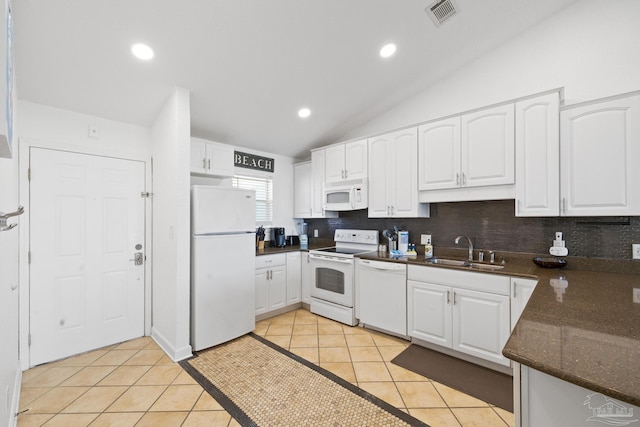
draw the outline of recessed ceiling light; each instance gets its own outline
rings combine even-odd
[[[298,112],[298,116],[301,118],[306,118],[310,116],[311,112],[312,111],[308,108],[301,108]]]
[[[140,43],[132,45],[131,50],[134,56],[142,60],[151,60],[154,56],[154,52],[148,45]]]
[[[390,43],[385,45],[380,49],[379,53],[382,58],[388,58],[392,56],[393,56],[396,51],[396,45],[392,43]]]

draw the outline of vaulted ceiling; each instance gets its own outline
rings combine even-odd
[[[438,28],[424,11],[434,0],[118,0],[98,1],[76,0],[13,0],[13,9],[17,92],[20,99],[128,123],[150,126],[175,85],[191,90],[191,135],[303,159],[310,148],[336,141],[347,131],[364,123],[422,89],[437,84],[438,80],[552,15],[576,0],[453,0],[458,13]],[[138,41],[151,45],[156,55],[144,63],[131,55],[130,46]],[[395,55],[383,60],[377,51],[389,41],[398,45]],[[296,112],[304,106],[312,110],[308,118],[300,119]]]

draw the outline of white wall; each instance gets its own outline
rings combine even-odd
[[[636,0],[580,0],[549,19],[528,30],[518,37],[467,66],[368,123],[349,132],[343,139],[353,139],[376,134],[476,108],[555,88],[564,87],[565,105],[640,89],[640,50],[638,43],[640,39],[640,1]]]
[[[158,115],[151,130],[154,177],[153,184],[153,259],[152,336],[171,358],[175,361],[191,356],[189,320],[190,310],[190,121],[189,92],[180,88],[176,88]]]
[[[26,261],[30,238],[28,217],[29,211],[29,183],[27,179],[27,172],[29,165],[29,152],[31,147],[39,147],[64,150],[97,155],[110,156],[141,161],[145,162],[146,188],[151,189],[150,145],[150,132],[148,128],[112,121],[89,115],[63,110],[20,100],[18,104],[18,127],[20,131],[19,151],[20,155],[20,200],[25,209],[25,219],[20,227],[21,266],[20,275],[20,284],[22,291],[20,295],[20,320],[21,364],[23,369],[30,368],[27,340],[29,328],[29,269]],[[145,326],[146,333],[150,332],[150,302],[151,274],[150,263],[145,268],[145,284],[147,299]],[[99,138],[89,138],[88,133],[88,125],[95,126],[99,132]],[[148,224],[146,231],[146,247],[150,248],[151,228]],[[151,225],[151,209],[148,201],[146,212],[146,222]],[[147,256],[151,260],[151,252],[147,249]]]

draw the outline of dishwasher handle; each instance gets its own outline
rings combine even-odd
[[[369,268],[386,271],[403,271],[407,268],[404,264],[399,263],[378,261],[364,259],[360,259],[359,263],[362,267]]]

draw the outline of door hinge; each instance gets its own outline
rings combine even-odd
[[[153,193],[147,192],[141,192],[141,197],[144,198],[149,198],[153,196]]]
[[[28,264],[31,264],[31,253],[29,250],[28,255]]]
[[[28,346],[31,346],[32,338],[30,332],[28,335]]]
[[[28,168],[28,181],[31,181],[31,168]]]

